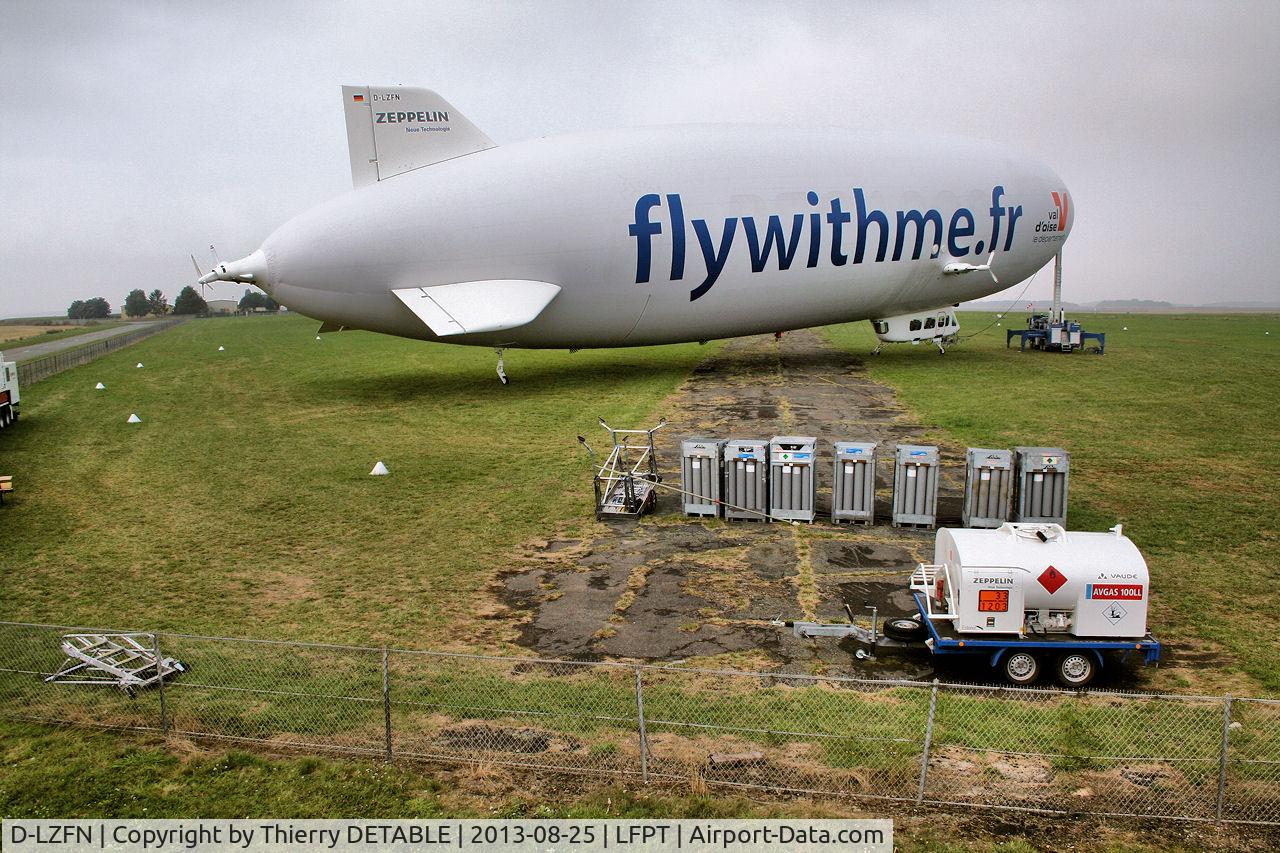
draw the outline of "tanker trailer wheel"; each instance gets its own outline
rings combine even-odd
[[[905,617],[885,619],[883,626],[883,632],[886,636],[895,640],[906,642],[915,642],[923,638],[925,631],[925,627],[919,620]]]
[[[1071,688],[1082,688],[1092,681],[1098,668],[1095,660],[1090,654],[1077,652],[1063,654],[1058,660],[1056,670],[1057,679],[1061,685]]]
[[[1041,666],[1040,659],[1028,651],[1017,651],[1009,653],[1004,659],[1003,664],[1004,677],[1012,684],[1022,686],[1029,685],[1036,681],[1040,674]]]

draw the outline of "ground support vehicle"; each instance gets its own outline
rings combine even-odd
[[[885,619],[881,627],[873,623],[871,630],[852,624],[785,623],[798,637],[853,637],[879,652],[922,645],[936,658],[966,655],[982,657],[1012,684],[1029,685],[1051,669],[1057,681],[1070,689],[1087,686],[1110,659],[1140,657],[1146,665],[1160,661],[1161,643],[1147,630],[1150,578],[1143,556],[1118,525],[1106,533],[1070,532],[1053,523],[1006,523],[995,529],[942,528],[936,533],[934,564],[919,564],[907,583],[917,611],[914,615]]]
[[[20,393],[18,383],[18,374],[16,362],[4,361],[3,353],[0,353],[0,428],[7,427],[17,421],[19,414]]]

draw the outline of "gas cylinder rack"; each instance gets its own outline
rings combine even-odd
[[[816,437],[804,436],[774,436],[770,442],[770,516],[775,519],[811,522],[815,520],[815,505],[816,489],[814,464],[816,455]]]
[[[932,528],[936,522],[936,509],[938,489],[939,463],[938,447],[932,446],[898,445],[895,454],[892,524],[896,527],[909,526]]]
[[[967,528],[997,528],[1007,521],[1010,513],[1013,484],[1013,455],[1010,451],[1001,449],[969,448],[966,453],[966,476],[962,515],[963,526]]]
[[[719,516],[722,490],[722,477],[721,468],[725,440],[691,438],[681,441],[682,504],[685,516]]]
[[[849,522],[869,525],[874,522],[874,507],[876,480],[876,442],[839,441],[834,443],[834,462],[831,519],[833,523]]]
[[[730,439],[724,449],[725,495],[725,520],[742,520],[765,521],[769,519],[768,475],[769,463],[769,444],[763,440],[745,439]]]
[[[1069,477],[1069,455],[1062,448],[1032,447],[1014,447],[1016,475],[1013,522],[1066,524],[1068,483]]]

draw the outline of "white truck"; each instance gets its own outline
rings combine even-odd
[[[9,426],[18,419],[20,394],[18,384],[18,374],[16,362],[4,361],[3,353],[0,353],[0,428]]]
[[[1160,642],[1147,631],[1150,576],[1142,555],[1118,525],[1105,533],[1067,531],[1058,524],[1006,523],[996,529],[939,528],[935,540],[934,563],[919,565],[910,578],[909,589],[919,611],[912,616],[885,619],[883,637],[853,624],[788,623],[797,637],[852,636],[885,650],[922,641],[934,656],[982,655],[1013,684],[1031,685],[1049,666],[1060,684],[1075,688],[1086,686],[1103,666],[1106,654],[1140,655],[1146,664],[1160,660]]]

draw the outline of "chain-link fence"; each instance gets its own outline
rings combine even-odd
[[[601,662],[565,661],[147,633],[125,639],[96,630],[0,622],[0,715],[11,718],[155,731],[182,736],[264,744],[268,748],[360,754],[391,759],[507,766],[685,784],[818,793],[835,796],[1043,811],[1280,824],[1280,700],[1005,688]]]
[[[18,364],[19,387],[23,388],[71,368],[88,363],[108,353],[139,341],[185,321],[188,317],[173,317],[168,319],[154,321],[117,335],[42,357],[32,359]]]

